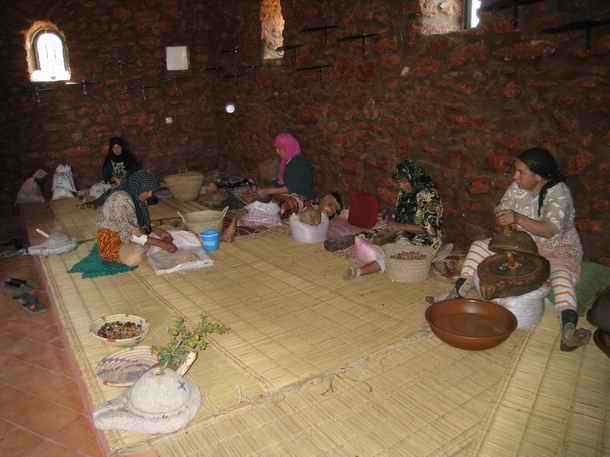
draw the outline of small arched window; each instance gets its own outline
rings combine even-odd
[[[465,23],[465,29],[476,28],[479,23],[479,18],[478,14],[481,6],[481,0],[466,0],[465,3],[464,13]]]
[[[60,33],[52,28],[38,28],[31,34],[29,50],[30,77],[32,81],[42,82],[47,81],[70,80],[70,73],[68,63],[68,55],[64,40]]]

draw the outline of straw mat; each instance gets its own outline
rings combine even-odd
[[[479,449],[483,430],[491,438],[491,413],[497,414],[498,401],[527,337],[519,331],[497,348],[482,352],[461,351],[445,345],[430,333],[424,319],[424,297],[446,291],[447,281],[433,278],[419,285],[392,283],[386,275],[374,275],[347,282],[341,279],[347,261],[325,251],[322,246],[296,243],[282,230],[272,230],[251,238],[239,239],[213,253],[215,267],[179,274],[157,276],[147,264],[128,274],[86,280],[65,272],[91,249],[87,242],[71,253],[43,259],[43,268],[94,405],[115,397],[124,390],[101,385],[93,372],[99,360],[121,348],[106,345],[89,334],[89,324],[102,314],[129,313],[147,317],[152,329],[142,344],[162,344],[166,339],[166,330],[173,317],[182,316],[193,323],[204,313],[232,328],[227,335],[214,335],[209,350],[202,352],[188,375],[202,390],[204,406],[186,431],[165,437],[117,432],[105,434],[113,451],[152,446],[163,456],[344,456],[466,457]],[[58,220],[73,234],[94,232],[81,215],[89,211],[56,204]],[[175,214],[175,207],[164,201],[151,208],[152,218]]]
[[[539,457],[563,456],[568,457],[610,457],[610,364],[607,358],[593,343],[573,353],[564,353],[559,351],[560,333],[555,313],[547,309],[543,320],[532,333],[508,379],[485,429],[483,439],[474,453],[476,457],[534,456]]]

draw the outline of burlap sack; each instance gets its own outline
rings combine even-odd
[[[319,225],[321,222],[321,212],[319,209],[310,207],[305,209],[299,213],[299,219],[302,223],[310,225]]]

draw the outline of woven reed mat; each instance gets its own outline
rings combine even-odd
[[[540,457],[562,456],[569,457],[610,457],[610,364],[607,358],[593,343],[572,353],[564,353],[559,351],[560,333],[558,319],[552,310],[547,309],[543,320],[529,337],[527,342],[503,388],[497,404],[486,425],[483,437],[473,455],[477,457],[533,456]],[[587,326],[583,319],[580,324]]]
[[[152,446],[163,456],[252,456],[333,455],[438,457],[445,456],[465,457],[473,452],[524,341],[524,333],[518,332],[497,348],[483,352],[467,352],[448,347],[429,333],[424,318],[424,297],[446,291],[448,282],[435,279],[416,285],[393,283],[381,273],[345,283],[340,277],[347,266],[346,260],[326,252],[321,245],[296,244],[285,232],[270,231],[253,238],[223,245],[214,253],[215,267],[181,274],[156,276],[147,264],[128,274],[87,280],[65,272],[91,248],[87,242],[71,253],[43,259],[43,265],[56,303],[94,404],[116,397],[123,390],[100,385],[93,372],[99,360],[121,348],[107,346],[89,334],[89,323],[100,315],[124,312],[145,316],[151,323],[151,332],[142,344],[162,344],[172,316],[182,316],[194,323],[202,312],[232,328],[229,334],[215,336],[188,374],[204,393],[204,406],[186,431],[161,438],[132,433],[113,432],[105,434],[113,451]],[[74,223],[70,230],[90,230],[67,212],[61,220]]]

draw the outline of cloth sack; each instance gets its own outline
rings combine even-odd
[[[350,195],[350,202],[348,222],[352,225],[368,229],[373,227],[377,222],[379,207],[377,200],[373,195],[363,192],[355,192]]]
[[[517,319],[518,324],[517,329],[528,329],[537,324],[542,319],[544,312],[544,302],[546,297],[551,289],[550,284],[547,282],[539,288],[522,295],[517,296],[493,299],[491,301],[504,307],[513,313]],[[473,280],[476,290],[480,293],[479,277],[475,271]]]
[[[66,198],[74,198],[76,191],[76,189],[70,165],[67,164],[63,165],[58,165],[54,174],[52,187],[53,193],[52,199],[55,200]]]
[[[42,203],[46,202],[43,196],[39,185],[36,179],[42,179],[47,176],[47,172],[41,169],[39,169],[29,178],[23,183],[17,195],[15,204]]]

